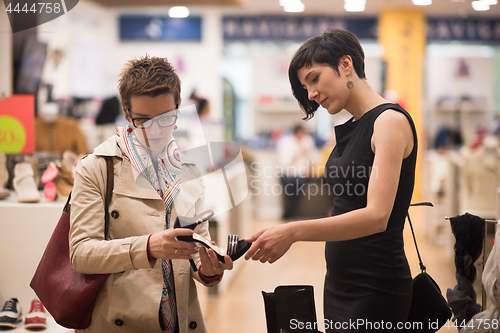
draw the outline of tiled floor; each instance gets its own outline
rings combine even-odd
[[[243,263],[234,281],[224,294],[214,298],[209,298],[203,288],[199,288],[205,318],[210,333],[267,333],[263,300],[261,291],[273,291],[276,286],[290,284],[306,284],[314,286],[316,307],[318,321],[323,321],[322,298],[324,273],[326,272],[324,258],[324,243],[296,243],[291,248],[288,253],[274,264],[263,264],[251,261]],[[432,245],[428,240],[424,228],[424,215],[415,210],[412,214],[412,218],[421,255],[428,273],[436,280],[445,296],[447,288],[452,288],[456,285],[455,277],[454,258],[450,256],[453,252],[443,246]],[[414,276],[419,273],[419,268],[417,256],[409,228],[405,228],[405,242],[407,256]],[[258,230],[283,221],[254,221],[254,230]],[[456,332],[456,329],[442,328],[439,332]],[[451,237],[451,228],[449,232]]]

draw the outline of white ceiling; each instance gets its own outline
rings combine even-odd
[[[413,5],[411,0],[366,0],[366,8],[364,12],[356,13],[350,13],[345,11],[343,7],[345,0],[302,0],[305,6],[305,11],[301,13],[285,13],[279,4],[279,0],[243,0],[243,6],[233,6],[224,8],[224,13],[245,14],[276,14],[299,15],[326,15],[356,17],[363,16],[376,16],[382,11],[386,9],[397,8],[422,10],[428,16],[471,17],[481,17],[500,18],[500,4],[492,5],[489,11],[482,12],[478,12],[473,9],[471,5],[472,0],[433,0],[433,4],[429,6],[417,6]]]

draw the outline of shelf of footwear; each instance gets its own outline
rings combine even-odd
[[[75,331],[71,329],[67,329],[59,325],[54,321],[53,317],[47,316],[47,328],[45,329],[40,330],[40,329],[35,330],[35,329],[30,330],[26,328],[25,329],[24,318],[22,323],[19,323],[18,327],[14,329],[9,329],[8,332],[33,332],[54,333],[62,333],[73,332]]]
[[[10,189],[10,196],[0,200],[0,209],[3,207],[58,207],[63,208],[66,201],[65,199],[61,199],[64,201],[60,201],[48,202],[44,196],[43,191],[37,191],[40,196],[40,201],[35,203],[21,202],[18,201],[18,197],[16,192]]]
[[[15,192],[11,190],[11,196],[4,200],[0,200],[0,226],[3,236],[0,242],[0,265],[2,273],[0,277],[0,308],[9,297],[17,297],[26,313],[30,308],[30,303],[36,296],[34,292],[29,286],[32,277],[53,231],[60,217],[65,203],[61,202],[18,203]]]
[[[6,301],[0,313],[0,330],[7,330],[16,332],[26,332],[41,331],[53,333],[62,332],[69,332],[73,331],[60,326],[55,322],[53,318],[48,315],[42,303],[37,299],[33,299],[30,306],[29,311],[23,311],[23,307],[17,298],[12,298]]]

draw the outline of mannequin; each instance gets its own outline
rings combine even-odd
[[[497,138],[493,136],[487,136],[484,140],[482,145],[472,152],[466,158],[463,170],[466,198],[467,196],[467,209],[472,213],[484,218],[495,217],[496,199],[496,193],[497,189],[500,185],[500,156],[499,143]]]
[[[40,106],[39,115],[35,120],[35,150],[39,151],[58,152],[62,155],[66,151],[70,151],[78,155],[88,153],[86,141],[77,121],[74,119],[59,116],[59,105],[55,103],[47,103]]]

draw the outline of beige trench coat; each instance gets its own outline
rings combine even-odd
[[[152,264],[147,259],[147,241],[150,234],[164,230],[166,212],[163,201],[143,176],[139,174],[127,160],[122,158],[113,136],[95,149],[94,153],[81,160],[77,167],[71,205],[71,225],[69,237],[71,263],[74,269],[82,273],[91,274],[112,273],[100,289],[93,314],[91,327],[81,332],[161,332],[158,315],[163,284],[163,279],[160,259]],[[199,303],[194,278],[209,287],[219,282],[204,283],[200,278],[198,272],[193,270],[188,260],[172,260],[179,328],[179,333],[198,333],[207,332]],[[175,201],[170,220],[171,228],[177,215],[186,216],[193,216],[204,210],[204,187],[197,168],[191,163],[182,160],[182,174],[183,180],[180,193]],[[106,164],[104,159],[98,156],[114,156],[114,171],[115,177],[113,194],[109,209],[110,215],[109,240],[104,240],[104,201],[106,181]],[[196,232],[209,238],[207,222],[197,226]],[[198,269],[200,265],[199,256],[195,255],[194,260]]]

